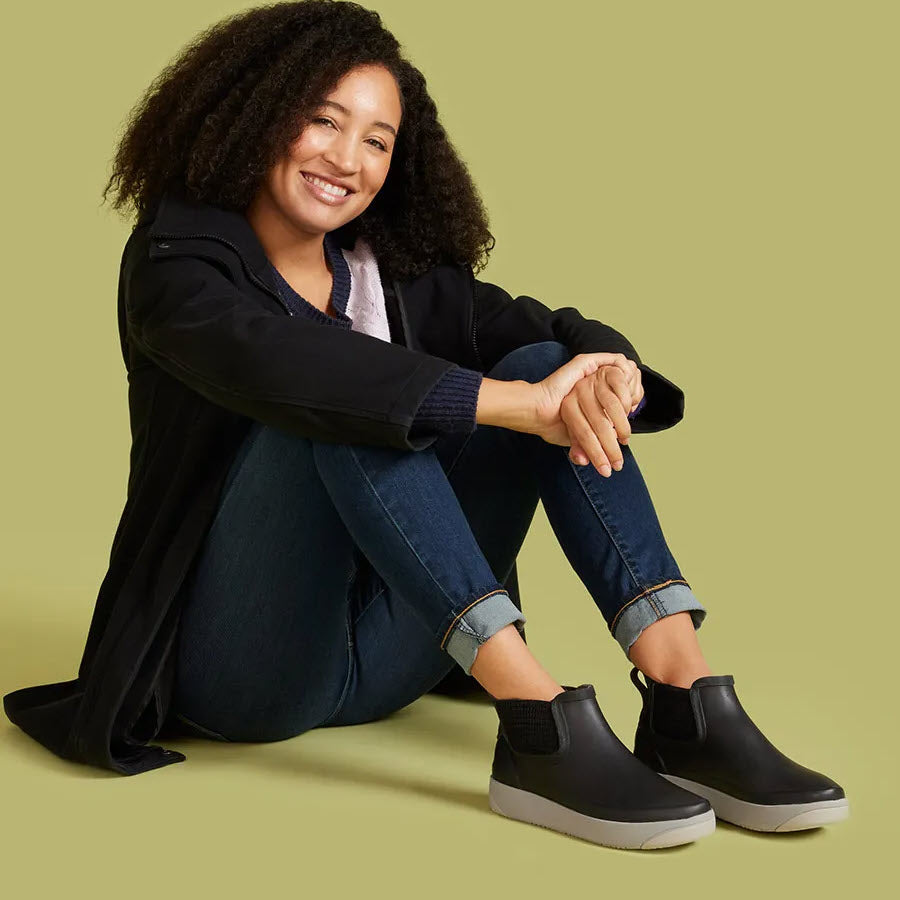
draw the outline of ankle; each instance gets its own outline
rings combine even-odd
[[[689,611],[685,610],[664,616],[643,629],[627,650],[628,659],[643,673],[656,681],[688,688],[696,678],[712,674],[704,658]]]
[[[658,683],[662,683],[683,688],[690,688],[694,681],[698,678],[714,674],[704,661],[675,661],[673,662],[647,663],[637,666],[641,672]]]
[[[554,682],[550,684],[529,682],[518,686],[511,686],[502,688],[499,694],[490,694],[495,701],[512,699],[521,700],[539,700],[548,702],[564,691],[563,687]]]
[[[492,636],[479,647],[469,672],[493,699],[516,699],[549,700],[564,690],[541,665],[528,648],[514,625],[510,623]]]

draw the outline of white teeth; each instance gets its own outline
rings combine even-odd
[[[305,179],[321,187],[329,193],[339,196],[345,196],[348,192],[347,188],[342,188],[332,184],[317,177],[304,174]]]

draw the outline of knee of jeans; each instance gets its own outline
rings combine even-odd
[[[489,377],[504,380],[523,380],[533,383],[547,377],[572,358],[571,354],[566,345],[559,341],[549,340],[521,346],[508,353],[487,373]]]

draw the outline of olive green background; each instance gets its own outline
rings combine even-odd
[[[815,831],[764,836],[719,823],[715,834],[689,846],[644,853],[617,851],[502,818],[488,810],[487,787],[496,721],[492,707],[429,696],[378,723],[316,731],[282,743],[228,746],[184,740],[187,762],[130,778],[61,761],[0,720],[0,885],[13,896],[378,896],[479,897],[503,889],[510,896],[790,896],[843,897],[889,874],[896,830],[896,458],[893,366],[898,288],[897,4],[889,2],[411,2],[373,4],[424,72],[447,127],[484,196],[498,245],[482,278],[610,323],[630,338],[645,361],[684,388],[687,415],[674,429],[632,440],[671,549],[709,615],[698,634],[714,673],[732,673],[744,707],[781,750],[840,781],[850,798],[850,820]],[[158,0],[153,3],[19,4],[7,13],[2,48],[4,217],[2,528],[0,691],[74,677],[125,493],[129,440],[125,378],[116,329],[116,275],[129,223],[98,202],[120,127],[141,92],[189,38],[242,3]],[[594,683],[603,712],[630,748],[639,704],[624,656],[560,549],[540,508],[519,561],[529,645],[558,681]]]

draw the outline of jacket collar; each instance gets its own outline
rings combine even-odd
[[[161,198],[150,226],[149,232],[150,238],[212,238],[231,245],[239,254],[249,268],[273,290],[278,292],[271,275],[271,264],[255,232],[246,218],[242,213],[192,199],[167,191]]]
[[[280,303],[284,304],[275,280],[274,269],[251,225],[242,213],[186,197],[169,190],[163,194],[155,210],[150,215],[149,236],[153,239],[203,238],[221,241],[234,248],[254,277],[265,286]],[[393,280],[389,285],[382,280],[390,321],[397,317],[396,326],[402,336],[403,345],[412,347],[412,335],[403,305],[399,281]]]

